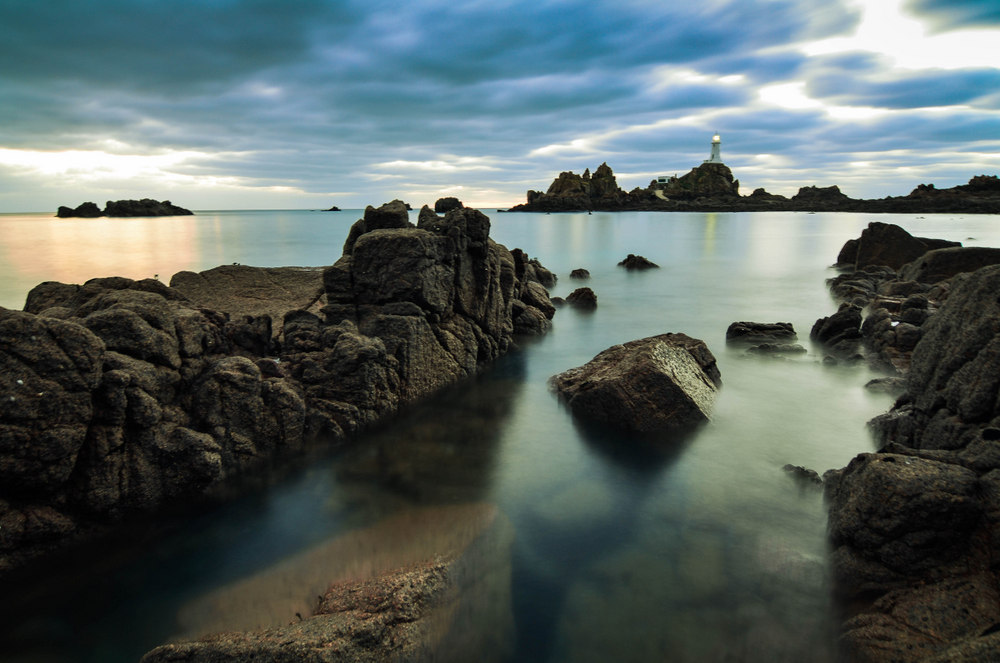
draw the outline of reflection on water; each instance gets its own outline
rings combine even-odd
[[[822,471],[844,465],[857,453],[871,448],[863,422],[890,406],[890,397],[865,392],[866,369],[825,367],[816,351],[786,360],[750,357],[724,345],[725,328],[734,320],[791,321],[804,339],[814,321],[834,309],[823,282],[840,247],[872,220],[893,220],[918,235],[1000,246],[998,217],[896,217],[841,214],[597,214],[589,215],[494,215],[492,237],[510,247],[521,247],[562,277],[552,294],[564,296],[577,285],[566,277],[572,268],[588,268],[599,305],[590,316],[562,308],[551,332],[498,362],[494,369],[403,413],[399,419],[362,437],[355,446],[315,459],[241,498],[161,527],[137,523],[127,535],[74,555],[6,597],[0,609],[4,661],[130,661],[178,631],[181,606],[329,541],[425,508],[484,503],[496,505],[514,526],[511,594],[518,661],[835,661],[826,572],[825,515],[820,491],[804,489],[780,470],[786,462]],[[724,382],[711,421],[686,438],[655,444],[575,422],[546,385],[550,376],[586,362],[609,345],[665,332],[683,332],[706,341],[717,358]],[[356,213],[257,213],[201,215],[189,236],[197,270],[221,263],[322,265],[332,262]],[[632,274],[616,266],[629,253],[643,254],[662,269]],[[33,273],[24,259],[0,265],[18,283],[55,277]],[[95,246],[94,276],[115,273],[118,257]],[[18,306],[31,283],[14,294],[8,282],[0,304]],[[3,232],[0,247],[6,256],[26,250],[23,238],[11,243]],[[149,243],[135,242],[147,263],[158,260]],[[20,223],[0,216],[0,227]]]

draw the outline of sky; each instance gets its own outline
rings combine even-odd
[[[625,190],[646,186],[658,175],[683,174],[708,157],[712,133],[722,134],[722,155],[747,195],[757,188],[791,196],[802,186],[837,186],[854,198],[904,195],[922,182],[951,187],[979,174],[1000,174],[1000,0],[743,0],[653,1],[483,0],[0,0],[0,212],[54,211],[57,206],[149,196],[193,209],[262,209],[359,208],[399,198],[417,207],[451,195],[481,209],[519,204],[528,189],[544,190],[560,171],[583,172],[607,161]]]

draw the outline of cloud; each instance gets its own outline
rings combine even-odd
[[[907,0],[905,7],[910,11],[919,15],[925,16],[931,20],[932,27],[937,31],[942,31],[965,27],[979,27],[1000,25],[1000,7],[995,0]]]

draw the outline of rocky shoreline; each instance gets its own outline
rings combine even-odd
[[[1000,180],[995,176],[980,175],[971,178],[967,184],[939,190],[932,184],[919,184],[909,195],[874,199],[853,199],[844,194],[838,186],[821,187],[805,186],[790,198],[758,189],[747,195],[739,195],[739,184],[729,167],[721,163],[703,163],[679,178],[671,178],[666,182],[653,181],[645,188],[637,187],[627,192],[621,189],[612,170],[605,162],[592,173],[588,169],[581,175],[568,171],[559,174],[545,192],[528,190],[525,203],[510,208],[507,212],[670,211],[736,212],[751,211],[904,213],[961,213],[1000,214]]]
[[[0,577],[123,519],[206,498],[234,479],[319,443],[338,442],[444,386],[469,376],[513,347],[516,335],[546,333],[553,313],[545,285],[554,282],[550,272],[519,250],[510,251],[489,238],[490,220],[479,211],[460,207],[441,217],[425,207],[414,227],[402,202],[395,201],[367,211],[351,229],[340,260],[325,269],[222,267],[199,274],[180,273],[167,286],[153,279],[98,278],[83,285],[43,283],[29,293],[24,311],[0,309],[0,450]]]
[[[995,660],[1000,646],[1000,576],[1000,362],[1000,249],[966,248],[938,240],[913,237],[897,226],[872,222],[859,239],[848,242],[838,259],[845,273],[828,281],[835,298],[842,302],[837,314],[816,321],[811,337],[828,351],[828,362],[865,362],[897,378],[889,378],[901,394],[890,411],[868,422],[880,450],[859,455],[846,467],[823,475],[828,502],[834,588],[844,608],[841,644],[847,659],[861,663],[891,661],[904,663]]]

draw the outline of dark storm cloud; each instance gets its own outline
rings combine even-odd
[[[887,80],[878,72],[871,74],[860,73],[856,70],[816,75],[810,79],[807,89],[812,97],[843,105],[852,105],[899,109],[944,106],[966,104],[997,109],[995,94],[1000,88],[1000,69],[985,69],[957,70],[935,70],[898,74]]]
[[[933,27],[939,30],[947,30],[965,27],[972,27],[995,26],[1000,25],[1000,4],[995,0],[907,0],[905,7],[916,14],[930,19]]]

